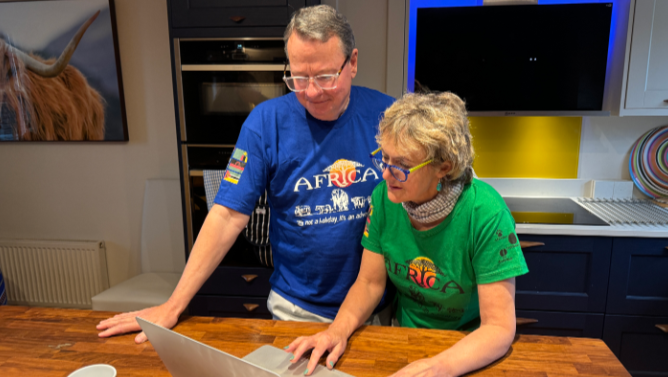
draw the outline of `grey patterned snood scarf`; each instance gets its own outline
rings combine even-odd
[[[411,218],[422,224],[430,223],[445,218],[452,211],[463,189],[463,185],[462,182],[457,182],[453,184],[444,184],[442,189],[435,198],[425,203],[419,205],[412,202],[402,202],[403,207],[408,213]]]

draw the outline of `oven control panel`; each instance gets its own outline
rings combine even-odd
[[[281,40],[214,40],[204,41],[200,40],[194,41],[184,40],[180,42],[180,55],[182,64],[222,64],[259,63],[284,63],[286,59],[284,48],[284,42]]]

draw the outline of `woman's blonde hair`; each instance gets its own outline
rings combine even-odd
[[[439,93],[419,94],[410,93],[406,94],[385,111],[384,117],[380,122],[378,134],[375,139],[382,148],[382,139],[387,137],[396,143],[397,147],[401,153],[414,153],[424,150],[427,154],[426,160],[433,159],[436,164],[447,162],[452,163],[452,169],[444,179],[446,181],[468,183],[473,179],[472,166],[474,153],[471,141],[472,137],[469,128],[469,123],[464,102],[455,94],[448,92]]]

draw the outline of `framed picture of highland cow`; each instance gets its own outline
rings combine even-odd
[[[128,141],[127,123],[125,112],[113,0],[44,0],[14,1],[0,0],[0,141],[9,142],[48,141]]]

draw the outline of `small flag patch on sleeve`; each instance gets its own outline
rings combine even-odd
[[[238,148],[235,148],[229,161],[226,170],[225,174],[223,179],[234,184],[237,184],[243,173],[248,160],[247,152]]]
[[[371,221],[370,220],[371,215],[372,217],[373,211],[373,206],[370,202],[369,212],[367,217],[366,220],[364,231],[363,233],[365,237],[369,237],[368,227]]]

